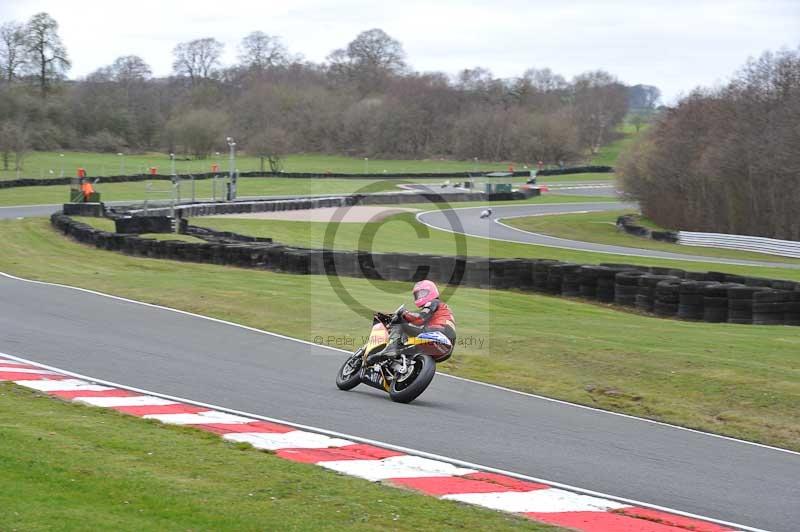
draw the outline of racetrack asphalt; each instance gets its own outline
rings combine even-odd
[[[503,219],[528,216],[610,211],[637,208],[634,203],[610,201],[590,203],[504,205],[490,206],[493,212],[490,218],[480,219],[480,214],[487,206],[459,208],[448,211],[429,211],[418,214],[416,219],[430,227],[451,232],[461,232],[467,235],[503,241],[585,251],[631,256],[749,266],[760,266],[795,269],[800,267],[796,264],[750,260],[739,260],[690,254],[668,252],[571,240],[525,231],[502,224]],[[451,223],[454,214],[458,221]]]
[[[739,524],[779,532],[795,530],[800,519],[800,454],[789,452],[562,403],[440,375],[417,401],[409,405],[391,403],[385,394],[362,385],[348,393],[335,388],[334,376],[345,357],[344,353],[198,317],[67,288],[23,281],[0,275],[0,352],[118,383],[393,444]],[[350,335],[367,334],[368,322],[362,331],[341,331]]]

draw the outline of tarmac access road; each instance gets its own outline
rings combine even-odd
[[[333,378],[346,355],[339,351],[199,317],[70,288],[24,281],[0,274],[0,352],[117,383],[397,445],[742,525],[779,532],[795,531],[800,520],[800,454],[578,406],[438,374],[426,392],[411,405],[393,404],[385,394],[362,385],[349,392],[338,391]]]

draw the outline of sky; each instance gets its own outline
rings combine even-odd
[[[58,21],[60,33],[73,65],[68,77],[78,79],[124,55],[140,55],[160,77],[171,73],[172,51],[177,43],[211,36],[225,44],[225,64],[236,63],[238,44],[244,36],[255,30],[280,37],[291,53],[301,55],[307,60],[321,63],[332,50],[344,47],[362,31],[378,27],[401,42],[411,69],[421,72],[440,71],[452,75],[465,68],[484,67],[500,78],[520,77],[527,68],[549,68],[569,79],[582,72],[604,69],[625,83],[655,85],[662,91],[662,103],[670,104],[697,86],[712,87],[726,82],[747,60],[766,51],[800,47],[800,0],[502,0],[377,2],[368,0],[214,1],[138,0],[130,3],[101,0],[1,0],[0,22],[26,21],[36,13],[45,11]]]

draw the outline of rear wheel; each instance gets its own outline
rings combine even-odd
[[[363,358],[363,349],[360,349],[348,358],[341,367],[336,377],[336,385],[341,390],[349,390],[361,383],[360,374]]]
[[[407,373],[403,374],[398,374],[392,383],[389,394],[392,401],[402,403],[408,403],[414,400],[426,389],[433,379],[435,372],[436,363],[431,356],[423,354],[418,354],[411,361],[412,365]]]

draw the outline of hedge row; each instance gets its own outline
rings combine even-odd
[[[617,218],[616,225],[618,229],[621,229],[628,234],[664,242],[675,243],[679,240],[677,232],[671,231],[655,231],[639,225],[635,224],[635,215],[622,215]]]
[[[484,177],[494,171],[466,172],[388,173],[366,174],[326,173],[313,173],[265,172],[255,171],[253,172],[240,172],[239,177],[270,177],[293,178],[337,178],[360,179],[400,179],[439,178],[443,179]],[[0,189],[17,187],[38,186],[69,185],[72,178],[45,178],[41,179],[27,178],[0,181]],[[172,180],[173,176],[161,174],[137,174],[133,175],[99,176],[100,183],[137,182],[155,180]],[[613,172],[613,168],[606,166],[587,166],[539,171],[537,175],[557,175],[594,172]],[[203,180],[215,177],[227,178],[227,172],[210,173],[183,174],[176,176],[182,180],[192,179]],[[530,171],[516,171],[511,173],[514,177],[530,176]]]
[[[794,282],[739,276],[716,272],[702,273],[655,267],[641,267],[623,264],[579,265],[544,259],[497,259],[474,257],[460,257],[399,253],[380,253],[299,248],[270,242],[235,243],[225,242],[191,243],[179,241],[159,241],[138,236],[106,232],[75,221],[62,213],[51,215],[51,223],[65,234],[83,243],[136,256],[264,269],[295,274],[321,274],[407,282],[430,279],[441,284],[489,289],[513,289],[582,298],[632,308],[658,316],[712,322],[800,325],[800,284]]]

